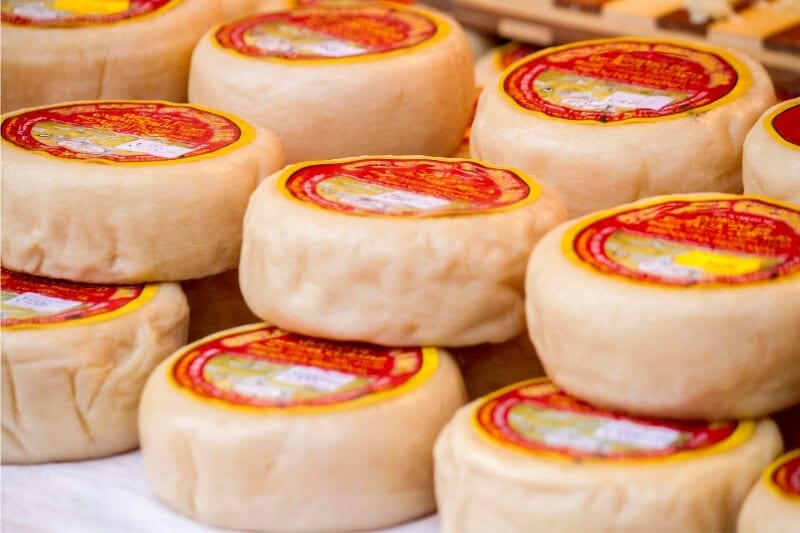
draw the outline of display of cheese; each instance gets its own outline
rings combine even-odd
[[[764,472],[760,479],[747,496],[740,512],[737,527],[739,533],[790,533],[800,528],[800,449],[796,449],[775,460]]]
[[[719,192],[738,193],[742,191],[742,147],[744,138],[757,119],[775,100],[773,85],[764,67],[749,57],[695,43],[624,37],[574,43],[546,49],[524,58],[505,70],[497,83],[482,91],[471,133],[472,157],[497,164],[516,166],[554,187],[573,217],[655,195],[694,192]]]
[[[257,14],[212,28],[199,42],[193,53],[189,84],[189,101],[233,112],[276,133],[282,140],[288,162],[374,154],[422,154],[447,157],[457,148],[472,112],[473,88],[472,62],[467,40],[459,24],[447,16],[427,9],[390,3],[317,4],[279,12]]]
[[[488,343],[457,348],[452,348],[448,350],[458,365],[463,377],[469,399],[475,399],[517,382],[527,379],[545,376],[544,371],[529,337],[526,331],[505,342],[496,344]]]
[[[189,336],[190,341],[233,327],[261,321],[247,306],[240,291],[238,277],[238,269],[233,269],[216,275],[182,282],[181,286],[187,298],[190,311]]]
[[[289,331],[331,339],[369,342],[390,346],[420,345],[461,346],[508,340],[524,331],[524,278],[527,259],[540,236],[566,219],[566,211],[554,192],[521,172],[471,160],[405,156],[350,158],[293,164],[265,179],[251,196],[245,217],[239,283],[248,306],[259,317]]]
[[[436,495],[442,533],[623,531],[634,532],[689,532],[732,531],[742,501],[764,468],[782,451],[779,433],[770,419],[714,422],[670,420],[634,417],[600,409],[570,396],[545,379],[521,382],[461,407],[437,439],[434,452]]]
[[[519,60],[541,50],[541,47],[517,41],[511,41],[493,48],[483,55],[478,58],[474,66],[475,85],[480,88],[491,85],[496,83],[500,74],[509,66]]]
[[[531,255],[526,278],[526,308],[529,333],[548,376],[570,393],[600,406],[649,416],[719,419],[759,417],[800,402],[800,207],[763,197],[711,194],[664,196],[621,206],[566,223],[544,236]]]
[[[91,101],[66,103],[20,111],[2,116],[2,263],[6,267],[36,275],[96,283],[117,283],[183,280],[207,276],[235,268],[238,264],[242,221],[249,196],[260,179],[283,166],[282,148],[276,136],[233,116],[198,106],[157,101]]]
[[[217,0],[3,0],[2,7],[2,112],[74,100],[105,99],[157,99],[186,101],[190,59],[195,44],[210,27],[220,22],[222,16]]]
[[[800,205],[800,97],[777,104],[766,111],[752,128],[745,139],[743,154],[743,176],[744,192],[748,194],[761,194]]]
[[[438,432],[466,398],[457,368],[445,351],[426,347],[387,348],[373,345],[342,343],[297,335],[263,323],[228,330],[205,338],[179,350],[151,374],[141,398],[140,423],[143,462],[149,483],[156,496],[178,511],[200,521],[222,528],[265,531],[362,531],[382,528],[422,516],[434,511],[432,447]]]
[[[2,269],[2,282],[0,355],[2,359],[2,463],[32,463],[97,458],[129,450],[138,446],[137,413],[139,397],[149,373],[163,360],[187,341],[188,309],[184,295],[177,284],[93,285],[48,279]]]

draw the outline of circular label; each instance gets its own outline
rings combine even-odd
[[[783,494],[795,498],[800,498],[800,448],[779,458],[773,464],[767,472],[768,476],[768,481]]]
[[[2,123],[2,139],[21,148],[60,158],[115,163],[148,163],[186,160],[216,153],[252,138],[254,134],[249,126],[230,117],[193,106],[163,102],[98,101],[66,104],[33,109],[8,116]]]
[[[477,407],[474,420],[480,432],[492,441],[524,452],[551,454],[571,459],[625,460],[630,459],[660,459],[719,447],[726,443],[739,443],[746,431],[752,431],[752,422],[726,422],[678,421],[628,416],[597,408],[568,395],[544,377],[523,382],[492,394]]]
[[[72,26],[113,23],[149,14],[175,4],[181,0],[2,0],[2,22],[25,26],[52,27]]]
[[[676,197],[640,203],[638,207],[604,211],[573,226],[564,236],[563,245],[567,256],[596,271],[638,281],[674,286],[693,286],[715,284],[731,285],[772,280],[800,273],[800,210],[754,197],[723,196],[700,199]]]
[[[355,214],[373,214],[398,217],[417,217],[468,214],[516,207],[532,201],[540,195],[540,188],[533,181],[514,171],[470,160],[423,158],[377,158],[365,157],[331,162],[305,163],[288,168],[277,183],[279,189],[291,198],[323,209]]]
[[[288,11],[258,14],[220,26],[215,35],[217,43],[222,47],[248,56],[289,60],[309,60],[355,58],[387,53],[411,48],[430,41],[438,34],[444,31],[442,23],[419,11],[403,6],[377,3],[373,4],[327,4],[296,8]]]
[[[706,107],[745,90],[750,85],[749,70],[735,58],[722,51],[714,52],[685,44],[629,38],[620,38],[572,44],[544,50],[520,61],[502,76],[500,82],[503,92],[517,106],[555,118],[574,121],[594,121],[604,123],[653,119],[681,114]]]
[[[785,144],[796,149],[800,149],[800,98],[778,106],[775,110],[765,117],[765,126],[768,132]]]
[[[3,328],[16,328],[61,325],[74,325],[76,321],[103,320],[132,311],[149,299],[155,291],[155,285],[105,285],[78,283],[39,277],[13,271],[2,268],[0,272],[1,279],[0,322]]]
[[[426,380],[437,366],[437,351],[432,348],[390,348],[365,344],[337,342],[293,334],[267,324],[257,324],[226,331],[189,347],[176,359],[171,368],[172,377],[177,385],[203,398],[221,401],[230,406],[285,409],[290,408],[315,409],[366,401],[377,401],[416,386]]]

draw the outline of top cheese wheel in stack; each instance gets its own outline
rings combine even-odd
[[[738,518],[737,529],[738,533],[787,533],[796,532],[800,526],[800,449],[795,449],[775,460],[764,472],[759,481],[752,489],[745,500]]]
[[[19,111],[2,117],[2,263],[8,268],[41,276],[100,283],[183,280],[211,275],[237,267],[239,254],[242,220],[248,199],[258,179],[283,166],[281,148],[277,137],[236,117],[202,107],[158,101],[93,101],[68,103]]]
[[[332,339],[365,341],[386,345],[411,345],[459,346],[506,340],[524,331],[523,286],[526,259],[542,234],[567,218],[562,204],[551,190],[516,171],[469,160],[404,156],[384,156],[301,163],[286,168],[263,181],[251,197],[245,218],[239,281],[245,300],[256,315],[287,330]]]
[[[376,2],[308,6],[235,20],[210,30],[198,44],[193,55],[189,86],[189,100],[236,113],[279,134],[290,162],[372,154],[419,154],[447,156],[457,148],[471,115],[473,83],[471,55],[462,28],[449,17],[416,7]]]
[[[749,132],[744,143],[743,166],[743,180],[745,194],[762,194],[800,205],[800,97],[776,105],[766,111]]]
[[[709,194],[663,196],[630,204],[568,222],[546,235],[531,255],[526,278],[526,308],[529,332],[548,375],[568,392],[600,406],[652,416],[719,419],[759,417],[800,402],[800,208],[763,197]]]
[[[9,0],[2,3],[2,112],[72,100],[101,99],[157,99],[185,101],[191,53],[196,43],[207,29],[221,20],[221,12],[216,0],[62,0],[51,2],[24,0]]]
[[[543,50],[512,65],[501,76],[498,82],[481,93],[471,136],[471,154],[475,158],[499,164],[512,165],[532,173],[555,188],[573,217],[654,195],[684,192],[742,192],[741,164],[743,139],[760,114],[775,102],[773,85],[765,69],[750,57],[698,44],[623,37],[612,39],[580,42]]]

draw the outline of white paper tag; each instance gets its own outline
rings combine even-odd
[[[395,191],[393,192],[376,195],[374,198],[378,199],[387,204],[399,207],[408,206],[419,209],[425,210],[430,209],[434,209],[448,205],[450,201],[432,196],[424,195],[403,191]]]
[[[606,441],[628,445],[651,450],[665,449],[677,441],[681,435],[680,431],[662,427],[646,426],[626,421],[611,420],[605,423],[595,431],[595,436]]]
[[[311,367],[299,366],[295,366],[272,377],[274,381],[288,384],[308,387],[320,391],[328,393],[336,392],[356,379],[355,376],[336,371],[319,369]]]
[[[80,306],[81,302],[42,295],[37,293],[26,292],[17,295],[7,300],[3,301],[3,305],[8,305],[23,308],[36,313],[45,314],[51,314],[58,313]]]
[[[603,102],[610,106],[638,109],[658,110],[671,103],[673,98],[661,95],[650,96],[622,91],[617,91],[604,99]]]
[[[329,57],[345,57],[359,55],[365,53],[366,49],[362,47],[357,46],[347,43],[335,40],[330,40],[317,43],[309,47],[309,49],[317,54]]]
[[[153,156],[171,159],[177,158],[193,151],[193,148],[185,148],[170,145],[156,141],[144,139],[140,139],[118,145],[114,148],[121,150],[148,154]]]

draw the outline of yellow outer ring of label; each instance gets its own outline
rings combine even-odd
[[[744,288],[763,283],[777,283],[786,281],[800,276],[800,270],[777,278],[758,280],[740,284],[712,283],[694,284],[683,286],[633,279],[621,274],[601,272],[582,260],[573,249],[573,243],[578,234],[588,226],[601,220],[629,210],[631,204],[613,208],[592,214],[571,225],[564,234],[561,241],[562,253],[573,263],[591,273],[614,279],[618,281],[635,285],[670,290],[713,290],[721,288],[733,289]],[[706,194],[702,196],[674,195],[663,196],[658,198],[634,202],[639,210],[670,201],[688,201],[695,202],[699,201],[730,200],[761,200],[771,204],[792,210],[796,210],[797,206],[768,197],[760,195]]]
[[[44,151],[33,150],[18,146],[3,137],[2,143],[15,149],[28,153],[45,157],[64,162],[84,164],[93,163],[129,167],[139,166],[170,165],[184,164],[214,158],[239,149],[253,142],[257,133],[253,126],[243,119],[231,114],[218,110],[195,104],[170,102],[161,100],[78,100],[27,108],[1,115],[0,121],[33,111],[50,109],[56,107],[65,107],[65,104],[74,105],[111,104],[160,104],[172,107],[180,107],[198,110],[228,119],[239,128],[241,134],[239,139],[228,145],[211,152],[191,157],[153,161],[136,161],[130,162],[105,160],[100,158],[76,159],[57,156]]]
[[[512,443],[497,439],[489,434],[479,423],[478,414],[484,404],[506,393],[529,385],[551,383],[547,377],[525,380],[498,390],[482,398],[480,402],[472,410],[471,417],[471,424],[474,431],[485,441],[502,448],[509,449],[527,456],[532,456],[569,463],[582,462],[632,465],[672,463],[697,459],[703,457],[726,452],[740,445],[752,436],[755,430],[755,420],[739,420],[737,427],[731,435],[724,440],[707,447],[695,450],[684,450],[665,457],[613,458],[591,457],[575,457],[555,451],[526,449]]]
[[[714,108],[726,105],[730,102],[739,98],[750,89],[752,82],[752,75],[748,67],[733,54],[723,49],[707,46],[697,43],[689,43],[667,39],[651,39],[635,37],[623,37],[582,41],[580,45],[591,46],[601,44],[611,44],[615,42],[634,42],[654,44],[664,44],[691,49],[716,55],[725,60],[735,71],[738,78],[732,90],[722,97],[710,103],[681,112],[657,117],[639,117],[606,122],[590,119],[569,119],[551,116],[541,111],[528,109],[517,103],[504,89],[504,85],[507,78],[517,67],[531,60],[566,50],[579,48],[574,43],[548,48],[525,57],[512,64],[504,70],[497,83],[497,89],[504,99],[515,108],[542,118],[572,124],[578,124],[612,126],[620,126],[632,123],[650,123],[663,120],[668,120],[702,113]]]
[[[90,22],[90,21],[75,23],[66,23],[62,25],[43,26],[25,25],[2,21],[2,25],[7,28],[14,27],[24,29],[27,31],[34,30],[76,29],[83,27],[94,27],[109,26],[130,23],[134,23],[160,15],[167,11],[172,9],[178,4],[183,2],[183,0],[170,0],[165,4],[157,9],[137,16],[124,18],[120,20],[108,22]],[[36,108],[27,108],[29,110]]]
[[[800,150],[800,145],[793,144],[781,136],[775,129],[772,124],[772,122],[775,117],[788,109],[795,107],[800,107],[800,99],[793,99],[779,104],[762,119],[762,125],[769,135],[779,143],[792,149]]]
[[[9,326],[3,326],[2,330],[42,329],[61,328],[80,326],[102,322],[136,311],[150,301],[156,294],[160,286],[158,283],[151,283],[145,285],[141,294],[135,299],[119,308],[109,312],[95,315],[88,317],[50,323],[36,324],[20,324]]]
[[[328,160],[302,162],[287,166],[280,173],[275,184],[281,194],[292,202],[308,207],[336,215],[373,217],[398,220],[402,219],[413,220],[489,214],[510,211],[533,203],[541,197],[542,190],[539,184],[520,169],[506,166],[500,166],[479,160],[464,158],[451,158],[415,155],[400,156],[390,155],[371,155]],[[347,212],[330,209],[311,202],[302,201],[291,194],[286,186],[287,181],[296,172],[304,168],[317,165],[339,164],[350,163],[364,160],[431,160],[445,162],[466,161],[497,170],[506,171],[513,173],[530,188],[530,193],[527,197],[510,205],[495,208],[468,210],[457,212],[415,216],[415,215],[402,216],[365,212]]]
[[[204,37],[210,39],[214,47],[225,52],[240,58],[268,61],[290,65],[310,65],[358,63],[372,61],[414,53],[443,41],[451,33],[451,25],[434,13],[423,11],[409,5],[390,2],[375,2],[368,5],[384,5],[396,8],[400,5],[402,9],[412,11],[419,16],[433,22],[436,30],[432,36],[424,41],[411,46],[391,51],[376,53],[370,53],[354,56],[323,58],[303,58],[291,59],[267,56],[253,56],[241,53],[237,50],[222,46],[215,37],[220,28],[227,23],[217,24]],[[318,6],[310,5],[302,8],[312,8]]]
[[[185,346],[173,355],[166,367],[166,378],[172,388],[208,405],[233,411],[258,415],[287,416],[302,414],[322,414],[349,410],[383,402],[415,390],[430,379],[439,366],[439,350],[434,347],[421,347],[422,355],[422,364],[419,370],[409,379],[400,385],[388,390],[366,394],[352,399],[333,404],[313,406],[303,405],[282,407],[266,406],[251,406],[231,403],[221,399],[202,395],[179,384],[174,377],[175,366],[182,357],[199,346],[221,338],[262,328],[271,324],[264,322],[229,329],[208,336]]]
[[[762,474],[761,479],[771,493],[782,498],[790,501],[795,504],[800,503],[800,494],[790,494],[778,487],[772,480],[772,475],[785,463],[795,458],[800,456],[800,448],[788,452],[780,456],[771,463]]]

